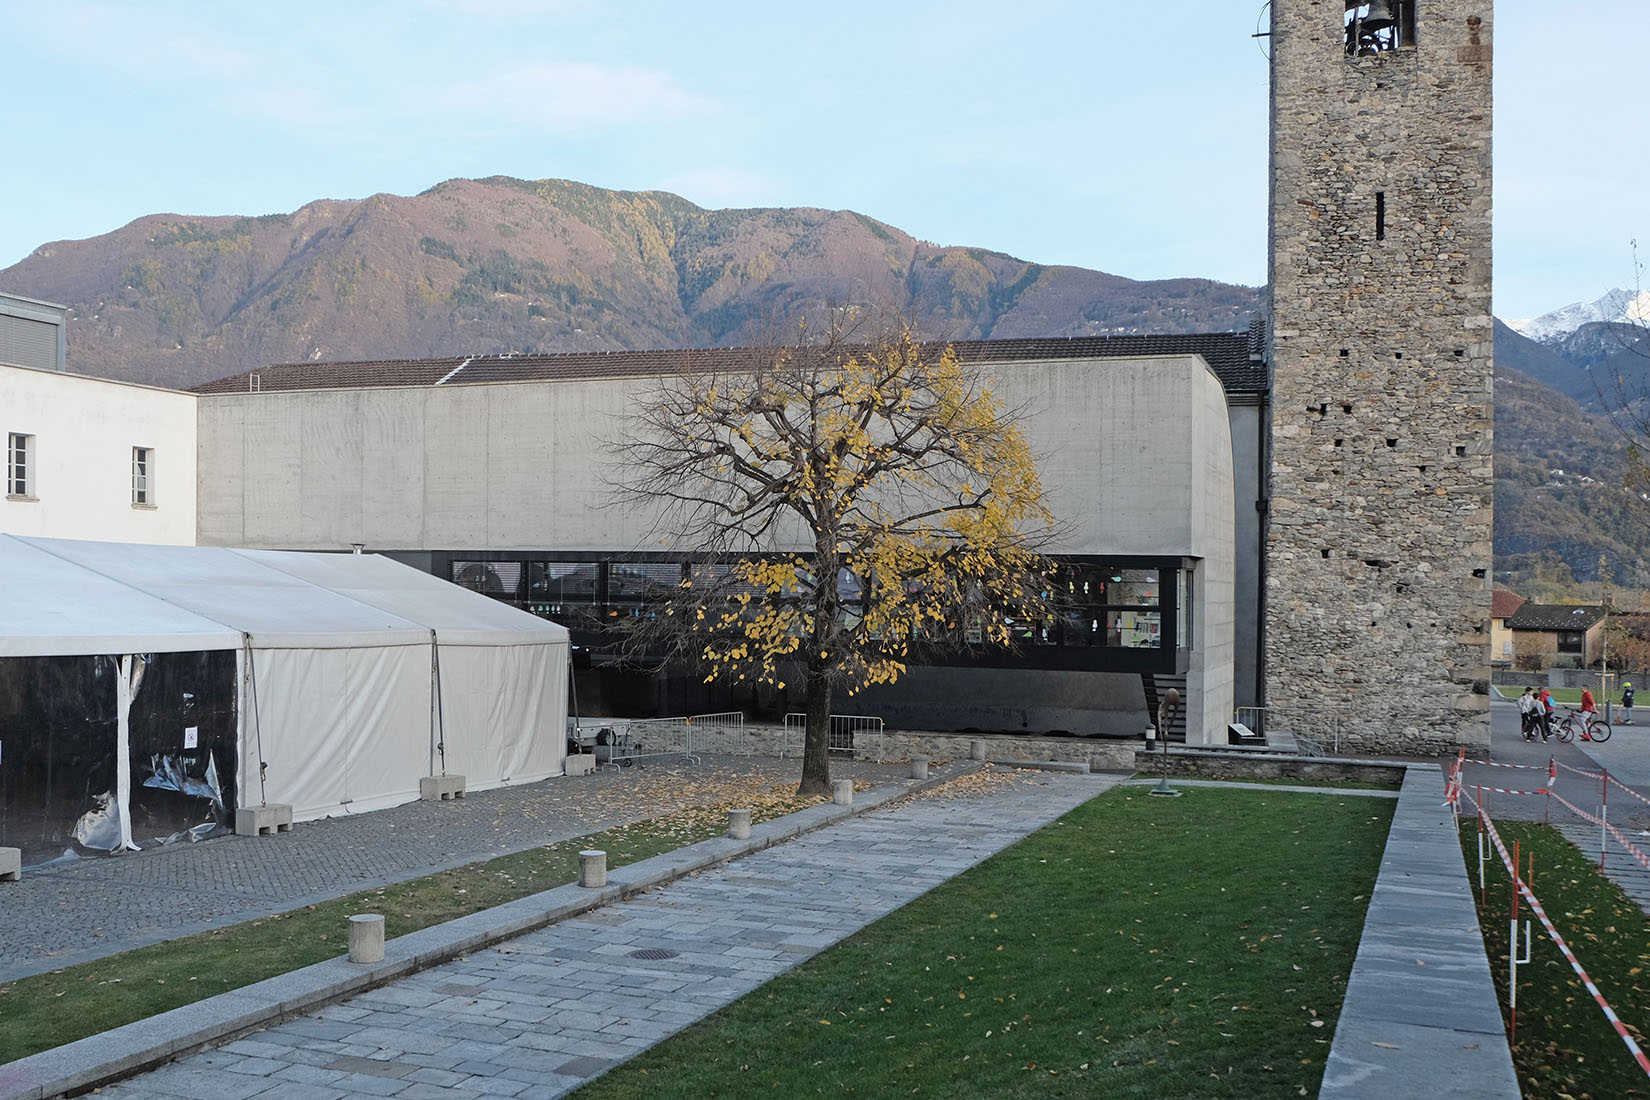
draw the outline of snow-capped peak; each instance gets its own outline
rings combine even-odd
[[[1645,324],[1650,321],[1650,290],[1635,292],[1616,288],[1592,303],[1574,303],[1536,318],[1509,322],[1509,327],[1529,338],[1542,343],[1569,335],[1584,324],[1597,321]]]

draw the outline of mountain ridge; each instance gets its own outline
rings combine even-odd
[[[1263,290],[1194,278],[1142,281],[1084,268],[1037,264],[998,251],[927,243],[859,212],[809,207],[711,210],[665,191],[611,191],[571,180],[447,179],[416,195],[314,200],[289,213],[246,217],[149,214],[97,238],[47,243],[0,274],[0,288],[70,306],[70,368],[79,373],[185,388],[278,363],[727,346],[785,339],[796,322],[844,305],[896,309],[931,339],[978,339],[1240,331],[1262,306]],[[1606,418],[1602,379],[1650,379],[1643,328],[1594,320],[1538,343],[1497,322],[1496,577],[1544,574],[1591,579],[1603,553],[1625,579],[1645,576],[1641,498],[1625,488],[1625,443]]]
[[[565,180],[527,181],[498,176],[445,181],[414,196],[376,195],[360,200],[315,200],[290,213],[255,217],[148,215],[100,237],[46,244],[0,274],[0,287],[71,306],[71,370],[182,388],[268,363],[310,360],[709,346],[766,342],[838,305],[897,310],[928,336],[947,339],[1238,330],[1260,303],[1259,290],[1198,279],[1139,281],[1082,268],[1037,264],[986,249],[928,244],[861,213],[805,207],[708,210],[672,193],[611,191]]]

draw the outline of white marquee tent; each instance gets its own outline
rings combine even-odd
[[[564,628],[388,559],[371,555],[324,554],[84,542],[0,535],[0,566],[8,580],[8,597],[0,607],[0,658],[98,655],[118,658],[120,788],[115,799],[123,811],[127,793],[126,708],[141,685],[144,654],[229,650],[236,651],[235,805],[291,804],[295,821],[385,807],[417,799],[422,776],[460,773],[469,789],[485,789],[563,774],[570,638]],[[122,841],[130,847],[130,821],[122,820]]]

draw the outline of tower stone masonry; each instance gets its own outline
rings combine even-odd
[[[1281,728],[1340,728],[1342,749],[1428,754],[1488,743],[1493,473],[1492,449],[1491,4],[1488,0],[1403,0],[1350,6],[1341,0],[1273,0],[1271,7],[1270,308],[1271,427],[1266,537],[1265,692]]]

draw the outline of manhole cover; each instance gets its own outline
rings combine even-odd
[[[676,957],[678,953],[673,950],[657,948],[641,949],[629,952],[629,957],[645,960],[661,960]]]

